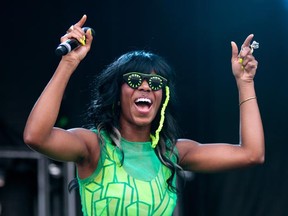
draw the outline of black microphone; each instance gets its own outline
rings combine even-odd
[[[57,56],[61,56],[65,55],[70,52],[74,49],[81,45],[79,41],[75,39],[68,39],[68,40],[58,45],[58,46],[55,51],[55,52]],[[86,33],[87,30],[90,29],[91,29],[92,35],[93,36],[95,35],[95,31],[91,28],[87,27],[83,27],[82,30]]]

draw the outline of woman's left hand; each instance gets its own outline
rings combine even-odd
[[[235,76],[236,80],[240,80],[246,82],[252,82],[256,73],[258,63],[254,56],[253,55],[253,49],[251,46],[251,42],[254,36],[253,34],[250,34],[246,39],[242,45],[241,48],[240,53],[237,46],[235,42],[231,41],[232,51],[232,56],[231,60],[232,66],[233,75]]]

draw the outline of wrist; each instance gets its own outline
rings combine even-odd
[[[62,58],[59,64],[60,65],[62,66],[60,67],[66,68],[67,72],[69,71],[73,71],[77,68],[80,63],[80,61],[78,60],[73,59],[69,58]]]
[[[241,87],[246,88],[253,87],[254,89],[254,81],[253,79],[249,80],[245,80],[238,78],[240,79],[236,79],[236,81],[238,88],[243,88]]]
[[[76,69],[80,62],[78,61],[74,61],[70,59],[66,58],[62,58],[58,65],[56,72],[56,73],[60,74],[59,73],[64,75],[70,77]]]
[[[254,85],[254,81],[252,80],[248,82],[246,81],[241,80],[237,80],[237,84],[239,95],[239,103],[241,103],[247,99],[250,98],[256,97],[256,94]]]
[[[61,63],[71,67],[77,67],[81,61],[79,59],[67,57],[68,56],[63,56],[60,62]]]
[[[256,96],[252,96],[250,97],[249,97],[239,102],[239,106],[243,105],[242,104],[247,102],[251,100],[257,100],[257,97]]]

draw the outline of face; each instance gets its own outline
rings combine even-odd
[[[123,83],[121,90],[120,103],[121,101],[121,110],[122,110],[120,118],[120,124],[126,124],[136,126],[148,126],[150,127],[153,120],[157,114],[158,111],[161,104],[163,91],[162,89],[155,91],[153,91],[146,80],[144,80],[141,85],[137,88],[131,88],[127,83]]]

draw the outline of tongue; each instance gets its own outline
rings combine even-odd
[[[146,104],[137,104],[137,107],[140,112],[148,112],[149,110],[149,106]]]

